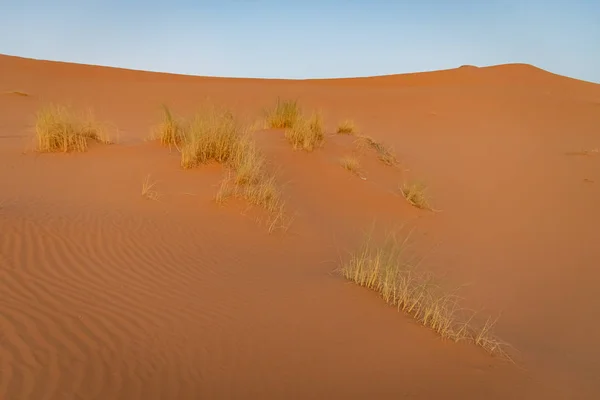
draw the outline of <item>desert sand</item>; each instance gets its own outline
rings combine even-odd
[[[368,78],[297,81],[192,77],[0,56],[0,399],[400,399],[600,399],[600,319],[600,300],[595,289],[600,279],[600,153],[600,85],[562,77],[528,65],[516,64]],[[287,231],[269,233],[260,223],[261,211],[236,200],[220,206],[213,200],[225,169],[213,164],[187,170],[180,168],[178,152],[146,139],[159,120],[163,102],[178,114],[189,114],[204,100],[227,107],[250,124],[279,98],[297,99],[303,108],[321,110],[327,132],[325,144],[312,152],[294,151],[280,130],[258,129],[252,135],[278,175],[286,205],[295,218]],[[460,286],[464,306],[498,318],[494,333],[510,344],[512,363],[469,343],[448,341],[386,303],[374,292],[345,280],[336,270],[375,220],[379,229],[403,225],[414,229],[415,246],[426,257],[423,264],[450,284]],[[83,153],[39,153],[32,149],[36,111],[50,102],[92,109],[97,117],[119,128],[119,142],[108,146],[93,144]],[[339,158],[353,149],[352,138],[334,134],[338,121],[352,118],[361,131],[393,147],[400,165],[392,168],[369,156],[362,159],[362,179],[340,167]],[[406,202],[397,187],[407,178],[424,181],[437,212],[417,209]],[[141,196],[141,186],[150,175],[161,198],[157,202]]]

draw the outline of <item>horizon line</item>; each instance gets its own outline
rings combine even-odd
[[[159,70],[146,69],[106,64],[97,64],[82,62],[53,59],[40,58],[4,53],[0,53],[0,56],[16,58],[25,60],[76,65],[80,66],[95,67],[144,73],[170,75],[174,76],[203,78],[224,79],[283,81],[322,81],[363,79],[415,75],[457,70],[462,68],[485,69],[507,66],[520,66],[529,67],[554,75],[582,82],[599,85],[600,83],[579,78],[559,74],[530,63],[520,62],[510,62],[497,64],[483,65],[479,65],[465,64],[451,68],[425,70],[374,75],[341,76],[333,77],[299,78],[285,78],[263,77],[241,76],[207,75]]]

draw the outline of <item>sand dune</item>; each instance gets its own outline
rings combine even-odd
[[[600,86],[555,75],[528,65],[517,64],[367,78],[298,81],[213,78],[163,74],[0,56],[0,399],[65,399],[320,398],[594,399],[599,397],[600,349],[597,345],[600,305],[594,290],[600,277],[598,235],[600,189]],[[294,151],[280,130],[258,130],[251,135],[277,175],[288,212],[295,217],[287,232],[269,233],[263,223],[265,212],[236,199],[220,207],[213,201],[225,169],[217,164],[182,170],[178,153],[146,139],[161,117],[161,104],[167,103],[177,115],[189,115],[205,100],[226,107],[250,125],[279,97],[297,99],[305,109],[321,109],[327,134],[324,146],[312,152]],[[469,343],[447,341],[382,300],[376,293],[347,282],[335,271],[375,220],[379,230],[404,224],[415,231],[416,252],[426,256],[422,266],[441,276],[449,286],[460,286],[465,307],[499,318],[494,333],[511,345],[512,363]],[[33,150],[35,112],[50,101],[93,110],[98,118],[119,129],[118,143],[106,146],[92,143],[85,153],[40,154]],[[338,121],[353,119],[361,132],[393,148],[400,164],[385,166],[373,152],[361,153],[359,176],[340,168],[339,158],[356,153],[355,137],[334,134]],[[416,180],[426,182],[436,213],[411,207],[400,194],[399,184]],[[140,194],[145,177],[150,176],[161,200],[147,200]]]

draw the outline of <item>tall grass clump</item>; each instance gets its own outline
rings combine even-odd
[[[183,168],[190,168],[213,161],[218,163],[229,164],[238,150],[238,146],[241,139],[240,128],[231,113],[214,108],[205,108],[195,115],[186,126],[184,132],[185,140],[181,148],[181,164]]]
[[[310,117],[298,119],[292,127],[286,129],[285,135],[286,139],[290,142],[295,150],[301,149],[309,152],[322,145],[325,139],[323,124],[322,119],[319,113],[313,113]]]
[[[281,197],[281,193],[274,176],[268,171],[266,159],[248,132],[240,126],[235,118],[230,112],[212,107],[208,107],[203,109],[192,118],[185,126],[183,136],[184,140],[181,146],[181,164],[183,168],[190,168],[212,162],[223,164],[229,171],[227,175],[222,182],[215,198],[216,202],[221,204],[231,197],[243,198],[251,205],[262,207],[269,213],[268,225],[270,232],[284,224],[284,203]]]
[[[400,240],[396,234],[388,233],[380,246],[375,244],[371,232],[358,250],[352,254],[348,261],[342,264],[341,273],[347,279],[361,286],[377,292],[385,302],[410,315],[420,323],[436,332],[444,338],[456,341],[470,341],[490,352],[509,358],[504,349],[504,344],[491,333],[495,321],[488,320],[481,328],[475,328],[470,324],[474,317],[463,319],[464,311],[459,304],[459,299],[454,293],[444,290],[433,274],[423,271],[413,257],[409,256],[408,251],[410,234]]]
[[[163,118],[160,124],[155,129],[151,137],[160,141],[163,146],[174,147],[178,148],[184,140],[184,130],[181,122],[175,117],[167,106],[163,104]]]
[[[301,111],[296,100],[281,100],[279,97],[274,108],[266,112],[265,121],[266,127],[276,129],[287,129],[292,127],[300,117]]]
[[[102,124],[96,121],[91,112],[81,115],[76,113],[66,106],[58,105],[49,105],[42,108],[36,115],[35,134],[37,145],[37,150],[41,152],[69,152],[73,151],[82,152],[87,150],[89,140],[93,140],[97,142],[106,144],[111,143],[107,128]]]

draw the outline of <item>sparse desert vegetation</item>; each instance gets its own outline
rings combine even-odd
[[[268,223],[270,232],[278,227],[283,227],[287,222],[284,211],[284,204],[275,177],[268,171],[266,159],[252,138],[248,130],[242,127],[230,111],[210,105],[205,105],[190,119],[175,122],[170,112],[165,111],[164,135],[166,139],[164,143],[177,145],[181,153],[181,166],[186,169],[213,162],[222,164],[229,170],[228,175],[222,181],[215,198],[217,203],[222,204],[230,197],[239,197],[245,199],[249,204],[262,207],[271,215]]]
[[[257,175],[255,180],[241,183],[236,183],[236,173],[230,173],[223,179],[215,196],[215,201],[219,204],[224,204],[230,198],[235,197],[245,199],[250,205],[259,206],[268,212],[267,226],[270,233],[276,229],[288,230],[291,220],[287,215],[285,208],[285,203],[282,199],[281,191],[274,176],[269,174],[265,171],[261,171],[260,175]]]
[[[360,163],[358,159],[354,156],[347,155],[340,158],[340,165],[345,169],[354,174],[359,175],[360,171]]]
[[[429,202],[429,198],[426,192],[427,188],[423,183],[417,182],[413,182],[411,183],[405,183],[401,185],[400,190],[403,196],[412,206],[422,209],[430,210],[432,209]]]
[[[325,138],[323,123],[320,112],[314,112],[309,116],[304,115],[296,100],[282,100],[278,98],[275,106],[270,110],[266,112],[265,119],[265,127],[275,129],[285,129],[285,137],[292,145],[297,150],[301,149],[309,152],[320,146],[324,142]]]
[[[292,127],[301,116],[301,111],[296,100],[282,100],[278,97],[275,107],[265,113],[265,125],[267,128],[278,129],[287,129]]]
[[[600,216],[600,86],[522,64],[375,77],[294,80],[203,77],[0,56],[0,290],[1,296],[0,399],[53,398],[152,398],[291,397],[336,398],[353,397],[435,399],[453,398],[542,399],[557,397],[600,399],[600,388],[593,370],[597,364],[598,300],[592,295],[600,278],[597,226]],[[294,148],[285,136],[301,120],[311,129],[322,123],[325,140],[310,153]],[[266,123],[262,105],[273,108],[278,94],[295,104],[275,130]],[[284,47],[307,51],[307,62],[329,49],[297,42],[282,19]],[[98,135],[81,128],[89,118],[118,143],[116,124],[123,129],[123,146],[96,144]],[[52,102],[68,106],[68,117],[41,117],[42,107]],[[383,229],[404,222],[416,229],[407,240],[408,227],[388,240]],[[247,38],[245,45],[267,45],[268,55],[281,59],[276,46]],[[373,219],[383,224],[363,241],[361,229]],[[297,75],[309,68],[277,72],[258,56],[257,60],[274,74]],[[358,123],[352,133],[337,132],[345,118]],[[42,154],[35,125],[46,133]],[[46,21],[60,29],[59,13]],[[315,380],[325,366],[331,379]],[[323,20],[335,25],[339,10]],[[526,199],[515,197],[514,190],[525,188]],[[313,28],[309,22],[295,24],[301,31]],[[339,68],[350,57],[342,48]],[[548,210],[557,217],[544,222]],[[186,61],[176,57],[165,66]],[[85,113],[92,105],[96,119]],[[322,118],[308,119],[318,109]],[[156,48],[158,58],[170,55]]]
[[[91,112],[81,115],[77,113],[65,106],[52,104],[44,107],[37,113],[36,117],[35,130],[37,145],[37,150],[41,152],[68,152],[73,151],[82,152],[87,150],[89,140],[93,140],[97,142],[106,144],[113,143],[105,125],[95,120]]]
[[[408,254],[408,250],[410,235],[406,235],[401,240],[395,232],[387,234],[381,245],[374,244],[372,231],[366,237],[360,248],[350,256],[349,260],[341,265],[341,273],[348,280],[379,293],[385,302],[409,314],[422,324],[432,329],[444,338],[456,341],[468,340],[482,347],[488,352],[509,358],[504,348],[505,344],[492,334],[492,329],[495,322],[490,319],[479,329],[470,325],[473,318],[461,319],[462,310],[459,304],[459,298],[453,293],[445,290],[433,274],[422,270],[416,259]]]
[[[338,134],[351,135],[355,134],[357,129],[353,121],[351,120],[345,120],[341,122],[340,122],[337,128],[337,132]]]
[[[243,138],[236,120],[230,112],[210,106],[201,108],[184,126],[184,141],[181,147],[181,164],[183,168],[190,168],[213,161],[219,163],[234,167],[247,149],[242,147]]]
[[[322,145],[325,139],[323,124],[322,119],[319,113],[313,113],[310,117],[298,119],[291,128],[286,129],[285,136],[288,141],[292,144],[293,148],[297,150],[301,149],[310,152]]]
[[[184,140],[184,132],[180,122],[172,113],[168,106],[163,105],[163,117],[161,123],[156,127],[152,133],[151,138],[159,140],[162,145],[170,147],[178,147]]]
[[[151,181],[151,179],[150,175],[147,175],[142,184],[142,189],[141,193],[144,198],[151,200],[155,200],[155,201],[159,199],[159,194],[154,188],[156,184],[156,182],[155,181]]]
[[[393,151],[383,143],[375,141],[372,137],[364,135],[359,135],[357,141],[359,148],[370,148],[376,151],[378,156],[379,160],[383,162],[384,164],[392,166],[398,163]]]

